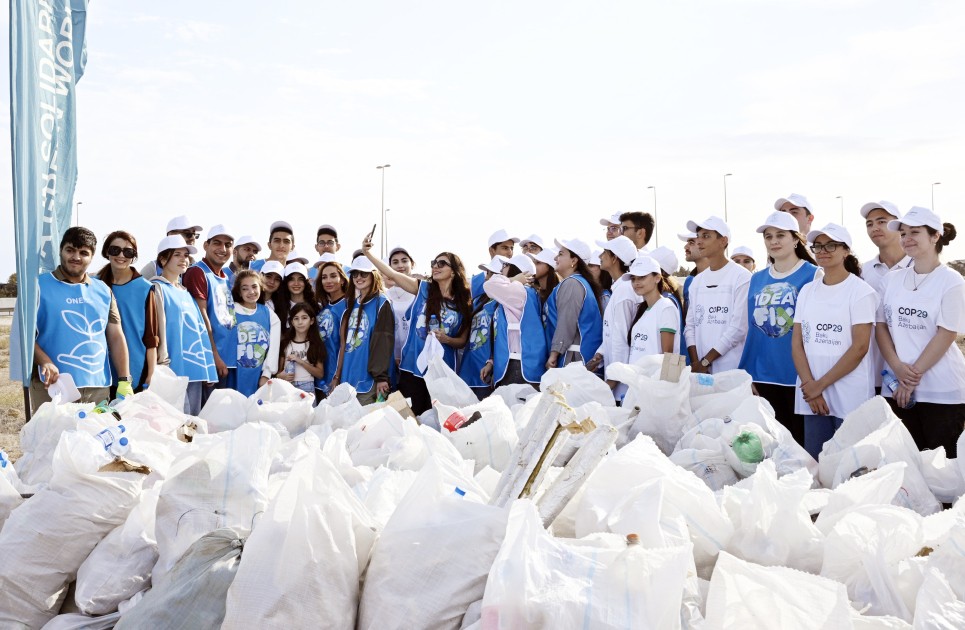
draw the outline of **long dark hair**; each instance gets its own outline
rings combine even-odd
[[[121,230],[117,230],[107,235],[103,241],[101,253],[102,257],[109,260],[108,249],[114,239],[121,238],[130,242],[136,253],[138,250],[137,241],[133,235],[126,231]],[[110,262],[97,272],[97,278],[109,286],[113,286],[114,279]],[[135,271],[135,277],[139,274]]]
[[[670,293],[676,297],[680,305],[679,287],[676,283],[671,281],[666,273],[661,270],[658,276],[657,290],[662,297],[665,293]],[[643,315],[650,306],[644,298],[638,305],[635,313],[629,325],[627,335],[627,343],[630,344],[632,340],[632,328]]]
[[[372,283],[366,293],[360,297],[357,294],[357,290],[353,282],[346,296],[346,308],[340,326],[340,332],[342,340],[348,340],[347,334],[348,322],[354,309],[357,304],[363,304],[370,299],[384,293],[384,286],[381,274],[377,271],[372,271]],[[354,334],[357,334],[361,321],[361,317],[358,317],[356,323],[356,329]]]
[[[315,296],[315,301],[322,307],[329,305],[330,301],[328,295],[324,290],[322,286],[322,275],[326,267],[332,266],[336,269],[340,279],[340,283],[343,294],[347,296],[348,292],[349,280],[341,264],[333,261],[329,261],[321,265],[315,280],[314,292]]]
[[[817,263],[807,245],[806,240],[800,232],[788,230],[788,231],[795,240],[795,247],[794,252],[797,257],[810,263],[816,265]],[[774,259],[769,254],[767,258],[770,264],[774,264]]]
[[[587,264],[578,256],[571,251],[567,250],[570,256],[577,260],[575,273],[581,275],[587,282],[590,286],[601,314],[603,313],[602,290],[600,285],[591,275]]]
[[[325,362],[327,355],[324,343],[321,338],[318,327],[314,322],[317,313],[309,303],[301,302],[290,307],[287,317],[286,327],[282,334],[279,359],[281,366],[286,360],[286,350],[288,345],[294,341],[295,331],[291,324],[291,319],[296,315],[303,312],[307,314],[313,321],[308,330],[307,335],[308,347],[306,355],[306,360],[313,365]]]
[[[283,331],[288,328],[288,323],[294,307],[290,305],[291,299],[291,294],[288,288],[288,281],[291,276],[286,276],[277,290],[272,294],[271,299],[275,307],[275,312],[282,324]],[[314,301],[314,297],[310,287],[309,279],[305,277],[304,281],[305,287],[303,290],[303,301],[299,304],[307,304],[312,311],[317,313],[318,308]]]
[[[541,288],[540,281],[536,278],[535,273],[531,281],[531,284],[539,296],[541,304],[544,304],[556,286],[558,286],[561,280],[559,275],[555,270],[553,266],[546,263],[536,262],[536,264],[544,264],[549,268],[549,272],[546,276],[546,286],[545,290]]]
[[[451,298],[444,298],[438,283],[430,277],[429,289],[425,309],[425,315],[427,319],[432,315],[436,315],[441,319],[441,313],[444,299],[447,306],[460,314],[462,320],[458,330],[449,335],[457,338],[461,333],[464,326],[470,325],[473,312],[471,295],[462,261],[456,254],[449,252],[441,252],[434,257],[447,256],[450,262],[453,275],[450,286]]]
[[[844,260],[844,266],[847,271],[861,278],[861,266],[859,261],[855,255],[851,251],[848,247],[848,253]]]

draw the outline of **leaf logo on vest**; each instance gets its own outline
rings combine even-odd
[[[348,321],[348,327],[349,335],[346,341],[346,352],[351,353],[358,349],[362,344],[368,333],[369,327],[369,318],[362,308],[356,307],[352,312]]]
[[[317,319],[317,324],[321,339],[324,341],[330,337],[334,330],[334,318],[330,309],[324,309]]]
[[[240,368],[257,368],[263,366],[268,350],[270,341],[268,331],[259,323],[252,321],[244,321],[238,325],[238,348],[237,363]]]
[[[196,340],[187,348],[182,351],[182,355],[184,360],[189,363],[200,366],[206,370],[214,365],[213,359],[213,355],[210,350],[206,349],[202,339],[207,337],[208,333],[201,320],[195,321],[189,317],[187,311],[182,311],[182,326],[184,330],[193,333]]]
[[[85,315],[75,311],[65,310],[61,313],[64,321],[69,328],[88,338],[74,346],[69,353],[58,354],[57,361],[93,375],[101,374],[104,370],[104,361],[106,353],[104,345],[93,340],[97,337],[104,334],[106,322],[102,319],[96,319],[90,322]]]
[[[470,350],[477,350],[489,342],[489,333],[491,326],[491,317],[484,309],[476,314],[473,319],[473,327],[470,334]]]
[[[798,291],[794,285],[786,282],[767,284],[755,298],[753,317],[755,326],[768,337],[775,338],[783,337],[792,331],[794,323],[793,319]]]
[[[926,326],[923,320],[928,319],[928,311],[912,307],[902,306],[897,308],[898,317],[897,318],[897,327],[909,330],[925,330]]]

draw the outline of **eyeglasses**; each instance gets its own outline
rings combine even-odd
[[[833,253],[839,246],[844,247],[845,245],[841,243],[833,242],[829,242],[824,244],[819,244],[815,243],[810,246],[811,251],[815,253],[825,252],[829,253]]]
[[[200,238],[201,234],[196,232],[190,231],[181,231],[175,233],[180,235],[186,240],[196,240]]]
[[[608,225],[606,231],[609,234],[616,233],[620,232],[621,228],[621,226],[617,225]]]
[[[430,262],[430,268],[437,268],[452,267],[451,263],[443,259],[437,259]]]
[[[329,247],[333,246],[338,242],[335,240],[320,240],[315,243],[319,246],[325,247]]]
[[[135,249],[128,247],[122,248],[118,246],[112,246],[107,247],[107,252],[109,256],[118,256],[122,254],[125,258],[132,259],[137,258],[137,253]]]
[[[641,229],[635,226],[624,226],[622,225],[618,227],[621,234],[625,234],[628,231],[634,230],[638,230]]]

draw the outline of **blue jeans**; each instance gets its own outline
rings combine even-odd
[[[183,410],[185,414],[196,416],[199,414],[202,407],[202,392],[206,385],[200,381],[189,382],[186,390]]]
[[[838,428],[842,425],[843,419],[833,416],[811,415],[804,415],[804,448],[817,460],[825,442],[831,439]]]

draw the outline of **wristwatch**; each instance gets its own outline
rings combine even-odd
[[[701,359],[700,363],[702,367],[706,368],[710,366],[711,362],[705,357],[706,358]]]
[[[118,378],[118,382],[125,381],[130,383],[132,380],[130,376],[124,376]]]

